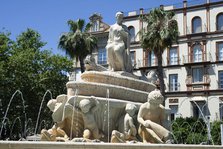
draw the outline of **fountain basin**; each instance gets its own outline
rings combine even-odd
[[[155,85],[149,82],[141,80],[139,80],[139,77],[135,76],[135,75],[124,72],[117,73],[113,72],[106,71],[102,72],[94,71],[86,71],[88,72],[84,72],[81,76],[82,80],[88,82],[92,82],[105,84],[109,84],[117,86],[120,86],[133,89],[142,91],[149,92],[155,89]]]
[[[78,93],[79,95],[90,96],[105,97],[107,92],[107,88],[109,91],[109,98],[113,98],[122,100],[135,102],[139,102],[143,103],[147,101],[148,92],[137,90],[125,87],[107,84],[98,83],[88,82],[81,82],[71,81],[67,83],[68,96],[74,96],[75,94],[76,89],[78,89]]]
[[[39,141],[41,142],[17,141],[0,141],[0,148],[3,149],[75,149],[73,148],[78,149],[139,149],[137,148],[144,149],[222,149],[222,146],[216,145],[217,146],[211,145],[202,145],[174,144],[141,144],[143,143],[137,144],[131,144],[111,143],[83,143],[63,142],[47,142]]]

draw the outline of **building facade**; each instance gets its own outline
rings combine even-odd
[[[161,6],[164,10],[175,11],[175,18],[178,22],[179,34],[179,39],[178,44],[174,44],[171,48],[165,50],[163,54],[163,63],[166,99],[165,100],[165,106],[171,108],[171,119],[175,119],[177,117],[191,117],[191,116],[199,118],[203,117],[208,118],[212,121],[222,119],[223,115],[223,1],[215,0],[203,0],[202,3],[196,4],[191,4],[185,1],[179,6]],[[142,49],[141,45],[140,45],[138,33],[147,24],[139,19],[139,16],[147,14],[150,10],[143,9],[139,9],[139,11],[126,12],[123,23],[128,27],[131,38],[131,44],[130,48],[132,61],[136,75],[139,71],[147,74],[157,69],[157,60],[153,52],[148,52],[148,49]],[[107,52],[105,48],[108,39],[109,27],[106,23],[102,22],[102,16],[95,14],[90,17],[90,21],[94,24],[91,31],[98,39],[98,49],[93,53],[97,62],[102,65],[107,66]]]

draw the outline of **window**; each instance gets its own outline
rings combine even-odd
[[[218,74],[218,80],[219,88],[223,88],[223,71],[219,71]]]
[[[192,20],[192,33],[198,33],[202,32],[202,27],[201,26],[202,22],[200,17],[194,17]]]
[[[198,118],[203,118],[204,115],[205,116],[207,116],[209,112],[208,113],[207,104],[203,101],[194,101],[192,102],[193,110],[193,117]],[[203,116],[201,115],[203,114]]]
[[[220,120],[223,120],[223,103],[220,103],[219,106],[219,108]]]
[[[178,63],[178,52],[177,48],[171,48],[169,51],[169,65],[177,65]]]
[[[135,51],[131,51],[130,53],[132,65],[134,66],[135,64]]]
[[[217,49],[216,56],[217,61],[223,61],[223,42],[219,42],[218,44],[217,42],[216,48],[217,46],[216,51]]]
[[[175,120],[176,116],[178,112],[178,105],[169,105],[170,110],[171,108],[171,113],[170,117],[171,121]]]
[[[193,83],[202,82],[203,82],[203,77],[204,73],[203,72],[203,68],[201,67],[197,67],[199,68],[194,68],[192,69],[192,73]]]
[[[202,50],[200,45],[194,45],[193,48],[193,62],[202,62]]]
[[[219,13],[217,16],[216,21],[217,30],[223,30],[223,13]]]
[[[178,91],[178,74],[170,74],[169,77],[169,90],[172,91]]]
[[[98,21],[95,21],[93,24],[93,31],[98,31],[99,26],[98,25]]]
[[[98,64],[106,64],[107,62],[107,58],[106,49],[99,49],[98,52]]]
[[[148,65],[151,66],[155,66],[156,64],[156,59],[155,55],[153,51],[151,51],[150,53],[149,51],[148,58]]]
[[[129,29],[130,37],[130,41],[133,42],[135,41],[135,28],[133,26],[129,26],[128,29]]]

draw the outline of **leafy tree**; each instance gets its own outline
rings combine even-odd
[[[158,66],[157,71],[160,84],[160,90],[163,96],[165,95],[165,88],[163,76],[162,59],[162,55],[165,49],[171,47],[171,46],[173,42],[177,42],[178,36],[178,28],[176,20],[174,20],[174,12],[172,11],[164,11],[164,10],[160,8],[156,8],[151,11],[148,15],[144,15],[141,17],[143,21],[145,21],[147,24],[146,28],[141,30],[140,33],[142,38],[141,40],[141,44],[143,48],[149,50],[149,51],[153,51],[158,60]]]
[[[214,142],[215,145],[221,145],[221,133],[220,124],[222,124],[222,122],[220,121],[214,121],[211,126],[211,132],[212,138]]]
[[[190,118],[178,118],[174,121],[173,121],[172,125],[172,129],[175,143],[179,144],[183,143],[184,144],[200,144],[203,142],[207,142],[207,128],[205,122],[201,119],[197,119],[192,117]]]
[[[32,131],[35,126],[36,120],[39,111],[39,107],[45,93],[48,89],[54,95],[53,98],[60,94],[66,93],[66,82],[69,80],[65,73],[71,71],[72,67],[72,61],[71,61],[65,57],[57,55],[53,55],[50,51],[41,49],[47,44],[41,40],[41,36],[38,32],[31,29],[27,29],[27,30],[19,35],[15,41],[14,41],[9,38],[10,34],[6,33],[0,33],[0,50],[1,50],[0,67],[0,117],[3,118],[10,99],[16,90],[21,90],[23,97],[20,93],[15,95],[9,109],[6,122],[8,123],[6,127],[5,133],[1,134],[1,138],[7,137],[11,137],[11,139],[18,139],[19,135],[13,136],[9,136],[12,129],[14,135],[20,131],[16,128],[10,128],[14,124],[17,126],[22,126],[23,137],[26,135],[28,129]],[[51,95],[47,94],[45,98],[41,113],[40,122],[45,119],[46,121],[43,127],[51,124],[51,113],[47,107],[46,108],[46,103],[51,99]],[[22,98],[24,99],[25,103],[25,109],[26,113],[24,113],[24,110]],[[29,118],[33,120],[26,125],[25,124]],[[16,118],[22,121],[14,121]]]
[[[70,32],[65,33],[60,37],[58,47],[66,51],[66,52],[71,58],[75,58],[76,62],[76,65],[78,60],[80,61],[81,71],[82,72],[84,72],[85,71],[84,62],[85,57],[89,54],[93,52],[91,51],[97,47],[97,42],[96,38],[89,33],[89,30],[91,26],[91,24],[89,23],[85,25],[85,21],[81,19],[76,20],[78,21],[69,20],[67,23],[69,27],[70,31]]]

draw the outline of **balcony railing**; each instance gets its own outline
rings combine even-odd
[[[218,87],[217,85],[218,89],[223,89],[223,82],[221,81],[217,81]]]
[[[206,24],[202,24],[201,28],[201,32],[199,32],[193,33],[192,31],[192,27],[191,26],[187,26],[187,34],[197,34],[205,32],[207,32],[207,25]]]
[[[156,61],[153,63],[151,63],[147,62],[147,59],[139,59],[137,60],[136,61],[135,66],[136,68],[145,67],[153,67],[157,66],[157,61]]]
[[[203,77],[203,81],[199,82],[193,82],[193,78],[192,77],[188,77],[185,82],[186,82],[187,90],[191,90],[189,91],[196,90],[204,90],[209,89],[210,84],[211,80],[209,76],[208,75],[204,75]]]
[[[168,92],[175,92],[180,91],[180,83],[173,84],[171,83],[169,84],[168,85]]]
[[[216,53],[215,52],[215,57],[217,62],[222,61],[223,61],[223,58],[220,54]]]
[[[196,57],[194,57],[194,55],[190,54],[192,55],[183,55],[183,63],[185,64],[192,63],[196,63],[209,62],[213,61],[212,57],[210,52],[206,53],[204,53],[199,57],[200,56]],[[193,59],[196,58],[198,59]]]

